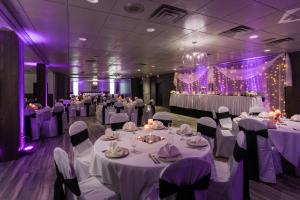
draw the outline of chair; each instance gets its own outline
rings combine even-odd
[[[280,158],[276,157],[279,155],[276,149],[272,148],[270,140],[268,138],[268,133],[267,126],[263,123],[257,120],[253,119],[242,119],[239,123],[239,129],[245,134],[246,142],[246,148],[248,160],[249,178],[255,181],[261,181],[269,183],[276,183],[276,176],[277,172],[280,172],[281,164]]]
[[[124,112],[124,106],[122,102],[120,101],[118,101],[114,103],[114,107],[116,111],[116,113]]]
[[[127,114],[125,113],[116,113],[112,115],[110,119],[111,129],[114,131],[120,129],[122,129],[123,125],[130,120],[129,119],[129,118]]]
[[[203,117],[199,119],[198,118],[197,125],[197,132],[200,132],[203,137],[207,139],[210,145],[213,152],[215,152],[216,134],[216,130],[217,126],[215,120],[209,117]]]
[[[244,135],[241,131],[237,136],[237,140],[235,144],[233,156],[232,155],[228,162],[222,162],[215,159],[216,177],[210,181],[210,184],[208,190],[208,199],[219,200],[240,200],[244,199],[245,200],[249,199],[249,181],[248,176],[244,177],[244,170],[245,148],[245,139]]]
[[[117,195],[112,191],[100,183],[100,182],[97,178],[93,177],[80,181],[77,180],[76,173],[71,166],[69,158],[67,154],[62,148],[56,147],[53,152],[57,177],[55,181],[54,196],[54,200],[62,200],[66,199],[68,200],[83,199],[87,200],[110,199],[117,199]]]
[[[137,99],[136,102],[135,106],[134,111],[132,114],[131,120],[135,122],[137,126],[139,126],[143,125],[144,111],[145,106],[143,100],[141,99]]]
[[[156,113],[155,107],[155,103],[154,99],[150,99],[149,105],[151,106],[151,110],[152,114],[151,112],[152,116]]]
[[[190,199],[203,200],[207,199],[207,194],[209,183],[210,183],[211,169],[210,163],[199,158],[193,157],[195,158],[186,158],[176,162],[163,169],[160,175],[159,188],[156,186],[152,186],[151,190],[146,191],[143,195],[146,199],[183,199]]]
[[[42,135],[45,137],[54,137],[60,135],[62,135],[64,131],[63,129],[64,125],[64,118],[66,117],[64,114],[64,106],[60,103],[56,103],[53,108],[51,118],[42,122]]]
[[[29,108],[26,108],[24,112],[24,121],[25,135],[27,139],[34,140],[38,140],[40,137],[40,128],[39,124],[37,120],[35,111]]]
[[[87,98],[83,100],[83,106],[81,108],[80,112],[80,116],[87,117],[91,116],[90,115],[91,107],[91,99],[89,98]]]
[[[232,134],[232,121],[230,117],[229,110],[226,106],[222,106],[218,108],[218,112],[216,113],[217,119],[219,126],[217,127],[216,142],[217,145],[216,150],[216,156],[219,156],[228,158],[232,155],[235,143],[236,136]]]
[[[91,160],[93,152],[93,148],[92,150],[93,145],[91,141],[89,139],[88,132],[88,128],[86,123],[82,121],[76,121],[70,126],[69,130],[69,134],[71,139],[71,143],[73,147],[74,155],[74,166],[78,176],[78,180],[82,180],[90,176],[89,173],[89,167]]]
[[[256,116],[260,114],[262,112],[266,112],[266,108],[262,106],[252,106],[254,107],[250,107],[249,110],[249,114],[251,115],[255,115]]]
[[[172,121],[171,114],[168,112],[158,112],[153,115],[153,119],[156,120],[161,121],[164,125],[164,126],[168,127],[168,124],[171,123],[172,123]]]

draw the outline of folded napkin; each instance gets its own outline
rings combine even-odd
[[[118,152],[119,151],[118,144],[117,142],[111,142],[109,145],[107,150],[111,153],[113,154]]]
[[[269,118],[269,113],[267,112],[262,112],[258,114],[258,117],[263,118]]]
[[[152,125],[151,126],[152,129],[164,129],[165,127],[161,121],[154,121]]]
[[[126,122],[123,126],[123,128],[121,129],[126,130],[131,130],[129,131],[133,130],[136,130],[137,128],[134,122]]]
[[[158,156],[163,158],[174,157],[180,155],[179,149],[175,146],[173,145],[167,144],[165,145],[159,149],[158,154]]]
[[[292,116],[291,119],[291,120],[296,121],[300,121],[300,115],[298,114],[296,114]]]
[[[192,134],[192,127],[191,129],[190,125],[186,124],[182,124],[179,129],[178,132],[179,134],[190,135]]]
[[[105,131],[105,137],[109,137],[107,138],[111,137],[114,137],[114,133],[111,128],[107,128]]]
[[[248,118],[248,116],[249,116],[247,112],[242,112],[239,117],[242,118]]]

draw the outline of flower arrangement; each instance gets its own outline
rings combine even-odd
[[[246,93],[245,91],[245,96],[252,97],[258,96],[256,95],[258,94],[254,91],[250,91],[250,93],[248,90]]]

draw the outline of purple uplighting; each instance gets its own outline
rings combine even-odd
[[[20,47],[19,56],[20,60],[19,73],[20,77],[19,78],[19,103],[20,119],[20,124],[19,147],[19,151],[23,149],[25,145],[25,141],[24,122],[24,49],[23,42],[20,40],[19,39]]]

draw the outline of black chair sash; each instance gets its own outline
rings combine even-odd
[[[228,118],[230,118],[230,116],[229,112],[224,112],[220,113],[216,113],[217,118],[218,120]]]
[[[68,103],[69,104],[65,104],[65,111],[67,115],[67,120],[69,123],[69,110],[70,104]]]
[[[142,122],[142,119],[144,106],[135,106],[135,109],[137,109],[137,126],[141,126]]]
[[[58,135],[62,135],[63,133],[63,126],[62,115],[64,111],[61,111],[57,112],[53,112],[52,115],[56,117],[57,127],[58,131]]]
[[[76,108],[76,116],[79,117],[80,115],[80,110],[77,110]]]
[[[116,110],[116,113],[120,113],[122,109],[123,110],[124,110],[124,106],[114,106]]]
[[[91,103],[84,103],[84,105],[86,108],[86,116],[89,117],[89,111]]]
[[[168,127],[168,123],[169,125],[171,123],[172,125],[172,120],[168,120],[158,119],[154,119],[154,120],[162,122],[165,127]]]
[[[80,196],[81,194],[81,193],[78,182],[77,178],[69,179],[64,179],[63,175],[59,171],[57,166],[55,162],[55,165],[57,177],[55,181],[54,190],[54,200],[65,200],[66,198],[63,186],[64,184],[66,189],[67,187],[71,192],[77,196]]]
[[[31,115],[25,115],[24,119],[25,131],[25,135],[27,139],[28,137],[31,141],[32,137],[32,131],[31,122],[31,118],[36,118],[36,113],[32,113]]]
[[[258,131],[253,131],[244,129],[243,127],[239,127],[240,130],[243,131],[246,137],[247,151],[247,161],[246,165],[250,165],[248,167],[249,179],[256,181],[259,181],[259,167],[258,154],[257,137],[258,135],[264,137],[264,138],[268,138],[268,130],[266,129]]]
[[[168,182],[162,179],[160,179],[159,184],[159,197],[161,198],[165,198],[174,194],[177,193],[176,198],[176,200],[191,200],[195,199],[194,192],[196,190],[204,190],[208,189],[211,174],[209,172],[209,174],[201,178],[201,179],[194,183],[190,185],[185,185],[179,186],[175,184],[171,183]]]
[[[215,139],[216,137],[216,128],[211,127],[201,124],[197,123],[197,132],[201,132],[202,135],[205,135],[211,138]]]
[[[149,104],[151,107],[152,115],[154,115],[156,113],[155,108],[155,107],[152,103],[151,101]]]
[[[123,128],[123,125],[127,122],[120,122],[116,123],[111,123],[111,128],[113,131],[118,130]]]
[[[105,111],[107,107],[106,105],[103,105],[102,110],[102,125],[103,125],[107,124],[105,122]]]
[[[234,147],[233,156],[236,162],[243,162],[243,194],[244,200],[248,200],[250,199],[249,184],[248,164],[247,159],[247,151],[239,146],[237,142],[236,142]]]
[[[86,129],[74,135],[70,136],[71,140],[72,146],[76,146],[80,144],[84,141],[89,138],[88,134],[88,130]]]

